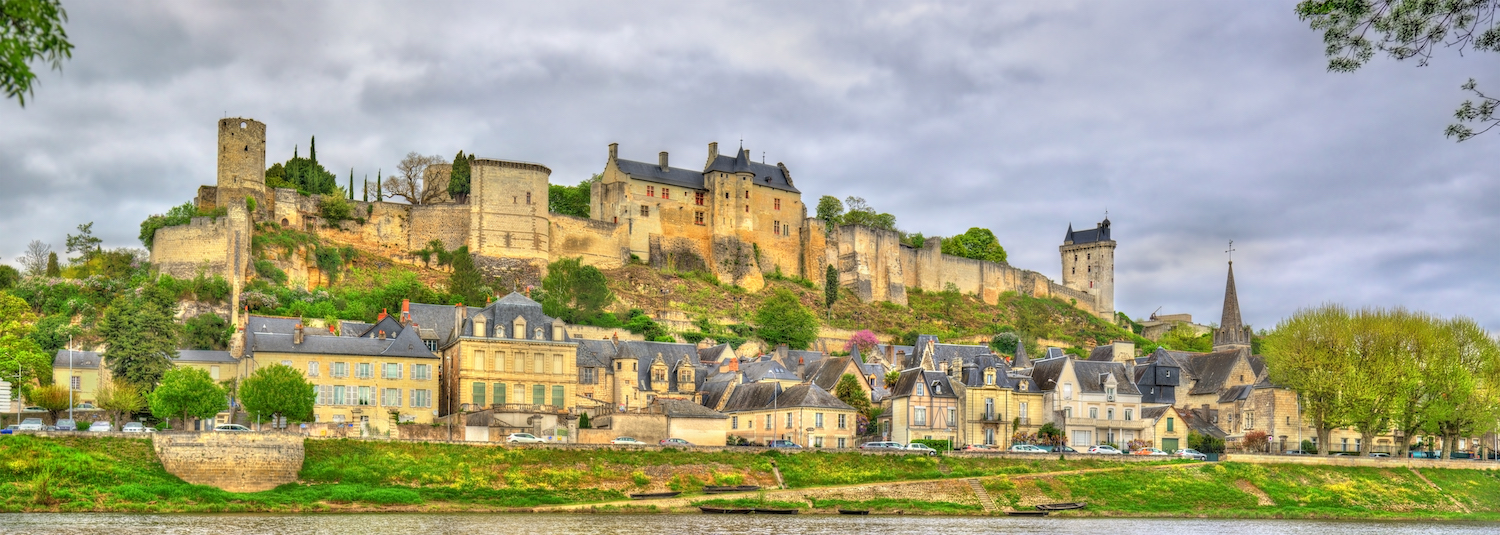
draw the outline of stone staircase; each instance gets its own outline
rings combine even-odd
[[[998,510],[992,499],[988,494],[979,480],[973,478],[965,480],[978,497],[986,513],[994,513]]]

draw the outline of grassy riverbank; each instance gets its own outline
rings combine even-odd
[[[605,504],[599,510],[687,511],[691,502],[745,507],[757,502],[798,508],[806,512],[831,512],[840,508],[923,514],[985,514],[960,479],[979,478],[999,507],[1028,508],[1034,503],[1087,500],[1090,508],[1073,514],[1105,516],[1177,516],[1323,518],[1427,518],[1500,519],[1500,473],[1474,470],[1423,470],[1421,474],[1444,490],[1436,490],[1411,470],[1290,465],[1215,464],[1183,466],[1080,460],[881,456],[822,452],[787,455],[772,453],[526,449],[440,444],[308,440],[300,481],[261,493],[234,493],[186,483],[165,471],[147,439],[0,436],[0,512],[43,511],[195,512],[488,511],[582,504]],[[773,461],[792,491],[769,491],[754,497],[700,495],[702,485],[751,484],[774,488]],[[687,500],[676,506],[620,506],[630,492],[682,491]],[[864,488],[897,488],[901,482],[929,481],[912,493],[864,492]]]

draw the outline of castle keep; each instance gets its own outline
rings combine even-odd
[[[753,162],[745,148],[724,155],[710,142],[703,166],[673,167],[665,151],[653,163],[620,158],[618,144],[610,144],[601,179],[592,184],[589,219],[548,212],[549,168],[541,164],[489,158],[474,159],[471,172],[471,194],[462,204],[444,196],[441,203],[422,205],[351,201],[363,222],[346,221],[330,227],[320,217],[318,196],[305,197],[290,189],[268,190],[264,182],[266,125],[249,118],[227,118],[219,121],[217,183],[200,188],[196,201],[200,208],[224,207],[227,217],[193,219],[192,224],[158,229],[151,252],[153,265],[175,276],[190,277],[201,271],[222,275],[238,288],[251,271],[250,239],[255,223],[270,222],[381,250],[399,258],[437,239],[450,249],[465,245],[487,265],[506,266],[535,276],[543,272],[548,261],[573,257],[600,268],[615,268],[637,258],[659,268],[704,271],[753,292],[764,287],[764,275],[778,272],[822,283],[827,265],[836,266],[840,283],[863,300],[905,304],[907,287],[937,292],[953,288],[993,304],[1005,291],[1060,298],[1105,318],[1113,315],[1114,246],[1107,219],[1091,230],[1069,230],[1061,247],[1063,282],[1005,264],[943,255],[938,238],[929,239],[920,249],[902,243],[897,232],[852,225],[828,229],[823,221],[810,216],[788,165]],[[301,259],[290,259],[288,267],[294,279],[317,280],[316,267]]]

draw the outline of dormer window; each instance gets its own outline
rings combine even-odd
[[[919,396],[925,396],[925,386],[921,383],[916,383],[914,386],[914,395]]]
[[[1107,401],[1111,402],[1115,401],[1116,395],[1116,387],[1106,387],[1106,393]]]
[[[932,384],[933,395],[941,395],[941,383],[935,380]]]
[[[534,331],[534,339],[540,340],[544,339],[544,332],[542,328],[536,328]]]
[[[993,370],[987,370],[985,374],[985,385],[995,385],[995,374]]]

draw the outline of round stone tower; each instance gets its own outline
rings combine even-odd
[[[265,181],[264,176],[266,165],[265,124],[250,118],[226,118],[220,120],[218,131],[217,206],[223,207],[235,202],[243,204],[246,197],[254,197],[261,206],[265,206]]]

